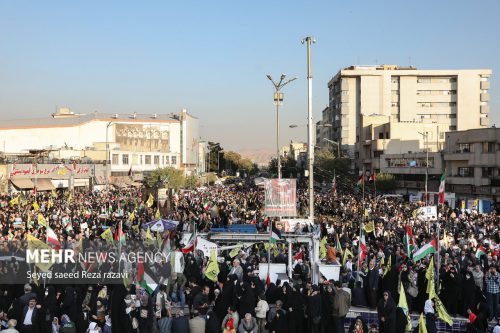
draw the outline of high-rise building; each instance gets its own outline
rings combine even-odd
[[[489,69],[437,70],[419,70],[413,67],[401,67],[393,65],[353,66],[340,70],[328,83],[329,93],[329,107],[323,111],[323,120],[319,123],[324,124],[331,120],[332,128],[317,132],[317,146],[327,147],[329,143],[323,138],[340,143],[344,153],[355,159],[356,169],[376,170],[380,169],[380,157],[385,154],[395,154],[410,153],[428,150],[432,152],[442,150],[446,132],[488,127],[489,121],[488,90],[490,86],[489,78],[493,72]]]

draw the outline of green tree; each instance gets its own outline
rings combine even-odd
[[[240,168],[240,165],[242,158],[240,154],[236,152],[232,151],[226,151],[228,152],[224,152],[223,156],[224,162],[224,169],[231,175],[235,175],[237,170]]]
[[[186,176],[185,183],[184,187],[188,189],[195,189],[198,185],[198,180],[197,176],[193,175],[191,175],[187,177]]]
[[[185,180],[183,173],[183,171],[176,169],[172,167],[168,167],[164,168],[159,168],[153,171],[147,181],[147,184],[151,187],[158,187],[163,181],[163,186],[166,186],[170,188],[178,189],[184,186]]]
[[[297,166],[297,161],[290,157],[283,157],[280,159],[281,167],[281,173],[283,178],[296,178],[298,173],[302,172]],[[272,176],[272,177],[278,178],[277,165],[277,158],[272,158],[268,165],[268,171]]]
[[[347,158],[336,158],[332,152],[324,150],[322,151],[318,151],[315,156],[315,181],[321,182],[326,181],[331,181],[333,178],[334,170],[336,175],[347,175],[349,171],[350,165],[350,160]]]

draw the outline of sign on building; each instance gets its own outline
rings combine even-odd
[[[266,179],[264,189],[265,187],[265,208],[264,215],[271,217],[294,217],[297,215],[296,208],[296,179]]]

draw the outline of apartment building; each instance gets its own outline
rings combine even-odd
[[[343,151],[353,158],[356,169],[379,170],[381,156],[389,154],[408,154],[428,150],[432,152],[442,150],[445,139],[445,133],[471,129],[488,127],[490,77],[493,72],[489,69],[437,70],[422,70],[412,67],[401,67],[393,65],[381,65],[379,66],[351,66],[341,70],[329,81],[329,107],[322,112],[323,119],[318,123],[324,125],[330,123],[331,129],[317,131],[317,145],[323,148],[328,145],[327,139],[340,143]]]
[[[444,162],[446,170],[446,183],[447,191],[456,193],[458,199],[469,200],[485,198],[492,199],[496,202],[500,202],[500,128],[486,128],[452,132],[446,134],[446,143],[444,151]]]

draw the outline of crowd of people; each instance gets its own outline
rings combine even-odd
[[[282,244],[255,243],[236,252],[229,250],[218,252],[218,274],[215,280],[206,277],[210,258],[201,251],[186,250],[186,233],[208,233],[213,228],[237,224],[253,224],[258,232],[268,233],[272,221],[263,215],[264,192],[249,182],[227,186],[216,186],[175,193],[160,211],[144,188],[116,189],[101,191],[62,191],[0,195],[0,222],[2,240],[0,244],[0,309],[1,329],[6,332],[69,333],[73,332],[182,333],[217,333],[344,332],[345,318],[351,306],[377,310],[378,321],[369,323],[362,316],[353,320],[348,332],[404,332],[408,318],[398,305],[402,286],[410,313],[425,314],[427,331],[436,333],[437,299],[428,299],[426,272],[433,259],[437,269],[439,298],[450,315],[468,318],[470,331],[486,333],[489,323],[499,319],[500,293],[499,254],[500,234],[497,215],[440,207],[441,218],[434,223],[419,218],[414,211],[420,206],[397,199],[382,199],[366,195],[364,202],[357,193],[318,193],[314,199],[319,230],[303,224],[297,232],[317,234],[322,241],[320,257],[324,262],[341,266],[339,279],[335,281],[320,277],[318,283],[312,282],[312,251],[307,244],[293,243],[293,271],[288,281],[260,279],[258,265],[266,265],[269,257],[273,263],[289,263],[288,252]],[[28,263],[23,261],[27,238],[32,237],[46,242],[50,228],[63,248],[77,248],[82,241],[102,240],[107,229],[112,230],[115,240],[126,249],[128,242],[150,242],[150,234],[141,226],[158,218],[159,212],[163,217],[180,222],[175,229],[156,233],[151,245],[169,257],[147,268],[157,277],[157,288],[149,290],[135,273],[117,283],[58,283],[24,276]],[[412,253],[434,239],[439,243],[439,262],[437,253],[414,262]],[[308,208],[306,191],[298,189],[298,212]],[[412,232],[412,250],[404,240],[409,228]],[[50,270],[74,270],[78,267],[61,265]],[[128,271],[139,271],[138,265],[132,265]]]

